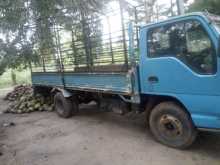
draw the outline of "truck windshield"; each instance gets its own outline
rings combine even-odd
[[[214,24],[215,27],[220,34],[220,16],[212,14],[208,14],[209,19],[211,19],[211,20]]]

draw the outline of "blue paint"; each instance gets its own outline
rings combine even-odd
[[[124,93],[128,95],[130,95],[132,90],[131,89],[130,77],[125,74],[111,74],[101,73],[97,74],[93,73],[94,74],[88,73],[65,73],[64,76],[65,82],[65,86],[66,88],[70,88],[86,90],[102,91],[108,93]],[[56,86],[63,87],[61,76],[59,76],[59,73],[33,73],[32,77],[32,81],[33,85],[37,85]]]
[[[129,57],[131,62],[133,63],[135,63],[135,59],[134,46],[134,39],[133,26],[131,22],[129,25],[128,31],[129,37]],[[136,64],[132,64],[134,65]]]

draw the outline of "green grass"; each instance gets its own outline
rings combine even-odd
[[[17,85],[22,84],[30,84],[31,82],[31,75],[30,70],[26,69],[26,70],[19,71],[15,70]],[[8,70],[1,76],[0,77],[0,89],[3,88],[5,88],[13,86],[13,85],[11,77],[11,71],[10,69]]]

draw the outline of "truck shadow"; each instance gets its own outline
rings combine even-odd
[[[203,154],[204,156],[208,156],[212,157],[217,158],[220,160],[220,133],[206,132],[200,132],[199,131],[198,136],[195,142],[192,146],[189,151],[195,151],[195,152]]]
[[[127,114],[123,116],[116,114],[112,112],[101,111],[97,109],[97,107],[93,105],[94,106],[82,106],[78,115],[76,116],[83,117],[88,117],[92,119],[93,121],[102,124],[108,123],[107,124],[115,125],[115,127],[126,129],[131,132],[133,132],[139,136],[145,136],[147,140],[152,140],[152,143],[154,140],[152,134],[151,135],[150,130],[147,125],[146,122],[144,114],[134,114],[136,113]],[[197,153],[195,154],[200,155],[204,157],[209,157],[220,160],[220,133],[206,132],[199,132],[197,138],[195,142],[189,149],[185,150],[177,150],[177,152],[186,152],[190,154]]]

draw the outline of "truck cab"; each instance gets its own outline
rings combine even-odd
[[[172,99],[183,108],[192,122],[193,127],[200,129],[220,129],[220,107],[219,103],[220,97],[220,90],[219,86],[220,80],[219,35],[219,17],[206,13],[192,13],[187,15],[175,17],[162,22],[150,24],[141,28],[140,33],[140,67],[139,71],[140,79],[140,89],[142,95],[163,97]],[[180,127],[180,130],[175,133],[179,134],[183,128],[180,121],[175,120],[175,117],[171,115],[165,115],[164,118],[166,121],[164,125],[168,123],[170,127]],[[155,136],[160,138],[167,135],[158,135],[162,128],[158,128],[158,131],[153,130]],[[158,123],[163,122],[163,115],[158,121]],[[164,143],[169,143],[166,139]],[[168,127],[166,131],[169,131]]]

